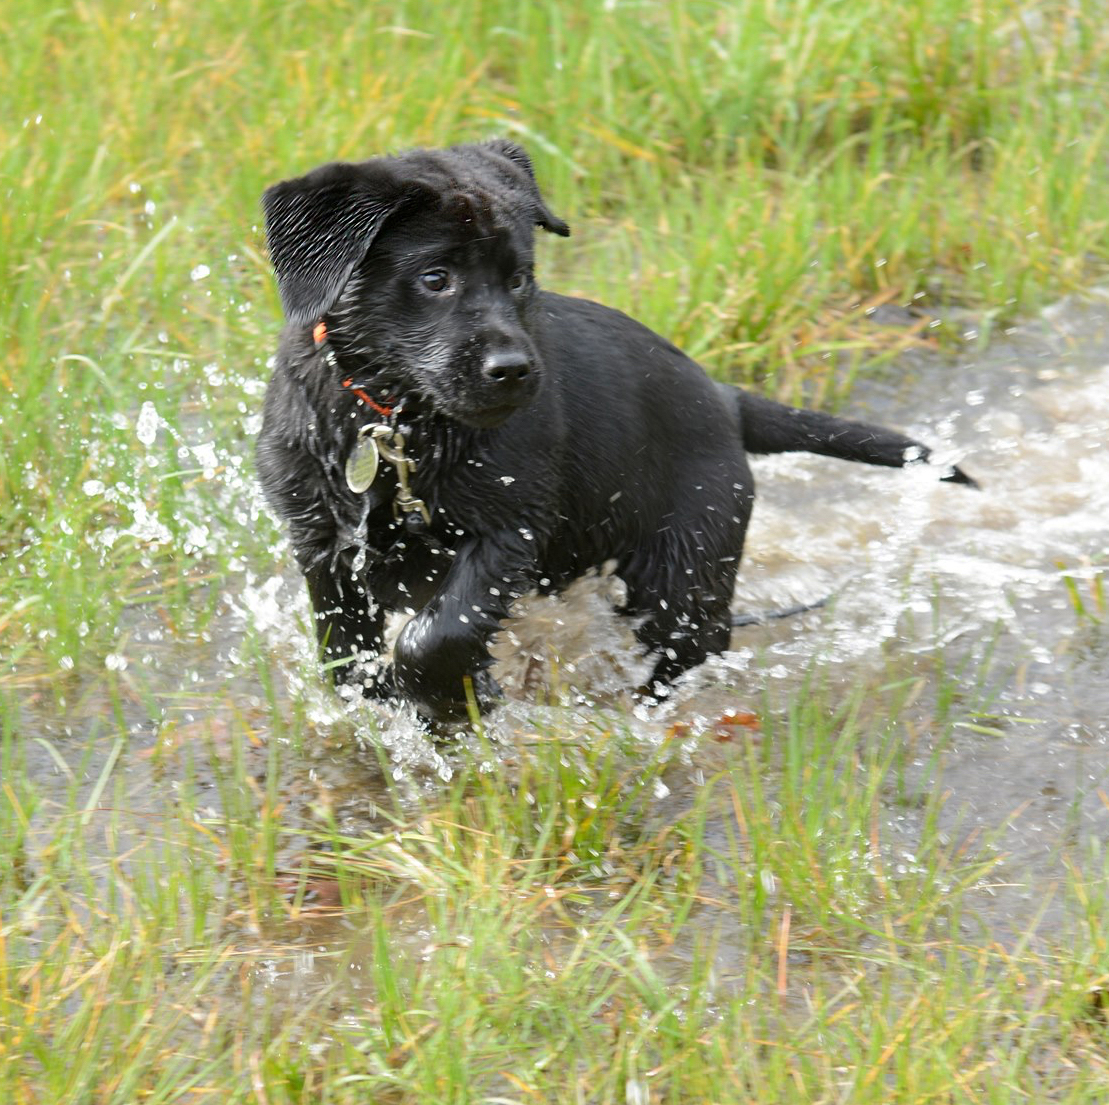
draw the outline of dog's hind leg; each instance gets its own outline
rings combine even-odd
[[[724,520],[719,511],[684,525],[677,520],[617,566],[628,590],[626,614],[645,616],[637,631],[637,638],[656,659],[646,690],[651,693],[664,689],[681,674],[728,647],[731,629],[730,606],[750,507],[747,495],[742,497],[736,515]]]
[[[656,659],[646,686],[650,693],[662,691],[686,671],[704,662],[708,656],[721,653],[728,647],[730,634],[728,601],[706,601],[699,596],[684,609],[672,602],[650,614],[637,631],[637,638]]]

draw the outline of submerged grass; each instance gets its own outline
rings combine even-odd
[[[323,797],[307,820],[280,797],[305,770],[306,731],[261,747],[247,726],[163,754],[182,782],[176,802],[142,814],[134,799],[145,752],[108,733],[53,750],[32,765],[11,721],[4,731],[0,943],[0,1094],[9,1102],[353,1102],[846,1100],[864,1102],[1103,1100],[1109,1085],[1106,1029],[1098,996],[1109,981],[1106,858],[1098,848],[1074,858],[1055,894],[1073,918],[1069,931],[1012,936],[975,932],[975,903],[990,893],[996,857],[990,845],[939,827],[940,788],[894,802],[907,718],[926,725],[928,712],[908,705],[915,681],[867,687],[846,702],[815,684],[800,707],[773,706],[687,803],[667,801],[665,779],[698,771],[699,750],[676,735],[648,763],[618,727],[599,727],[587,743],[556,728],[537,728],[507,762],[479,741],[457,752],[455,779],[416,798],[381,792],[375,827],[350,833]],[[200,780],[217,779],[224,809],[214,810]],[[61,798],[46,766],[73,780]],[[909,832],[896,809],[913,811]]]
[[[611,719],[537,728],[511,749],[475,740],[454,754],[454,780],[410,793],[386,789],[356,818],[315,774],[328,726],[278,693],[242,583],[275,559],[276,534],[255,493],[248,457],[279,313],[258,224],[262,187],[326,160],[508,134],[529,146],[551,206],[575,226],[572,244],[540,247],[545,283],[622,307],[683,345],[721,376],[828,405],[905,344],[932,338],[982,340],[1022,311],[1103,274],[1107,255],[1106,24],[1093,0],[902,5],[886,0],[416,3],[8,3],[2,7],[0,278],[0,1101],[17,1103],[258,1102],[1104,1101],[1109,1084],[1103,996],[1109,983],[1107,859],[1077,850],[1054,896],[1074,931],[1016,937],[975,928],[996,860],[987,843],[945,830],[938,751],[923,775],[907,759],[919,733],[979,722],[958,712],[974,673],[904,673],[846,695],[823,687],[765,710],[762,725],[711,758],[679,734],[652,751]],[[1078,619],[1104,623],[1103,573],[1066,574]],[[185,658],[170,691],[149,677],[168,641]],[[692,805],[667,794],[675,775],[699,780]]]

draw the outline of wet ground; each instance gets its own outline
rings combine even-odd
[[[953,358],[926,351],[905,357],[882,382],[861,385],[843,412],[900,427],[931,443],[980,479],[981,492],[939,483],[928,468],[893,473],[802,455],[756,460],[758,498],[736,597],[736,609],[754,613],[830,597],[827,607],[770,625],[737,630],[730,651],[687,677],[666,705],[647,711],[626,695],[646,674],[626,624],[609,613],[613,579],[586,580],[564,599],[532,600],[498,645],[498,674],[510,701],[489,719],[489,732],[507,747],[547,712],[547,687],[559,686],[565,712],[580,713],[584,733],[597,708],[629,714],[636,739],[653,746],[676,724],[690,727],[689,753],[667,772],[668,801],[687,805],[713,763],[713,742],[695,739],[720,716],[800,694],[815,667],[834,686],[878,680],[891,660],[943,659],[981,702],[973,718],[937,751],[937,735],[923,731],[914,754],[917,785],[926,786],[939,761],[948,798],[943,817],[959,831],[1003,829],[995,840],[1006,864],[980,905],[996,927],[1017,929],[1039,909],[1046,887],[1061,876],[1060,846],[1109,834],[1109,613],[1096,605],[1096,583],[1109,568],[1109,298],[1064,302],[977,352],[971,343]],[[177,780],[159,769],[155,748],[199,735],[218,741],[233,719],[257,726],[263,745],[271,713],[258,670],[273,667],[278,699],[307,714],[314,742],[288,786],[291,816],[307,819],[323,793],[343,828],[355,833],[371,825],[389,776],[415,793],[439,786],[453,771],[451,745],[428,739],[409,712],[347,705],[321,686],[315,674],[302,585],[285,564],[271,578],[233,578],[206,639],[173,640],[155,607],[132,611],[116,675],[123,693],[114,702],[101,685],[71,695],[64,719],[46,701],[26,701],[25,714],[55,746],[28,745],[28,766],[41,788],[68,786],[57,752],[113,710],[121,710],[132,737],[120,760],[127,800],[143,811],[173,800]],[[910,850],[915,829],[911,812],[890,809],[890,826]],[[1091,617],[1075,609],[1076,593]]]

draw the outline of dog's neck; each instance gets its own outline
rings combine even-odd
[[[365,424],[387,424],[402,432],[409,456],[417,463],[418,481],[429,489],[439,482],[446,472],[482,454],[481,432],[440,417],[409,395],[375,393],[373,382],[359,377],[352,365],[340,362],[341,340],[336,345],[325,321],[321,318],[312,329],[311,338],[315,350],[327,367],[327,392],[337,385],[366,416],[366,422],[345,422],[339,451],[344,464],[349,457],[357,430]],[[316,401],[330,399],[326,392],[316,394]]]
[[[391,419],[397,410],[397,398],[393,395],[380,402],[376,401],[366,390],[366,384],[356,382],[352,376],[341,380],[341,386],[349,391],[369,409],[387,419]],[[341,378],[343,374],[334,349],[329,340],[326,322],[321,318],[313,328],[312,336],[316,350],[324,359],[329,369]]]

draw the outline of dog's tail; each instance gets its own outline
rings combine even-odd
[[[730,625],[735,628],[764,625],[771,621],[784,619],[825,607],[829,603],[831,596],[827,596],[811,603],[799,604],[784,608],[752,614],[732,614]]]
[[[898,467],[928,461],[932,451],[921,442],[884,427],[836,417],[819,411],[794,408],[727,385],[720,385],[729,401],[736,402],[744,447],[749,453],[760,454],[802,451],[880,466]],[[942,476],[942,480],[977,487],[977,482],[956,466],[950,466]]]

